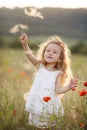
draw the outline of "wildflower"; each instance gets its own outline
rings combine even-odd
[[[12,67],[8,68],[8,72],[10,73],[14,70],[11,68]]]
[[[14,25],[10,30],[9,29],[10,33],[16,33],[20,31],[21,29],[26,30],[28,30],[28,26],[23,24],[16,24],[18,25]]]
[[[13,116],[17,116],[16,115],[17,112],[15,108],[13,111]]]
[[[87,87],[87,81],[82,84]]]
[[[26,75],[24,71],[20,72],[20,75],[23,77]]]
[[[37,11],[36,8],[32,8],[26,9],[25,7],[25,14],[29,16],[38,17],[42,19],[43,19],[43,17],[40,12]]]
[[[43,101],[47,102],[52,99],[50,98],[52,97],[47,96],[48,97],[43,97]]]
[[[80,123],[80,126],[83,127],[86,125],[84,123]]]
[[[79,92],[80,96],[85,96],[87,93],[87,91],[85,90],[83,90]]]

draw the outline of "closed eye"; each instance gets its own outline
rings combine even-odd
[[[57,52],[56,51],[52,52],[56,54]]]
[[[45,50],[48,52],[50,52],[50,50]]]

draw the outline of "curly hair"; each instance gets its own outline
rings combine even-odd
[[[56,36],[54,36],[52,37],[45,42],[40,45],[40,50],[39,48],[38,56],[44,65],[46,65],[46,63],[44,59],[44,54],[46,49],[48,45],[52,43],[53,44],[55,44],[61,47],[60,58],[59,57],[58,61],[55,66],[56,70],[61,70],[63,72],[62,77],[62,81],[61,82],[63,86],[67,81],[68,79],[68,82],[70,78],[71,80],[72,75],[71,68],[71,64],[70,57],[71,53],[66,44],[62,41],[60,37]]]

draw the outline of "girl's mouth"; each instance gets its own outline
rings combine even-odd
[[[46,57],[52,59],[53,57],[52,56],[48,56]]]

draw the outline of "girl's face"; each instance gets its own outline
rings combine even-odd
[[[50,43],[47,47],[44,54],[44,58],[45,62],[49,63],[50,64],[56,64],[57,63],[59,58],[60,58],[61,51],[61,47],[53,43]]]

